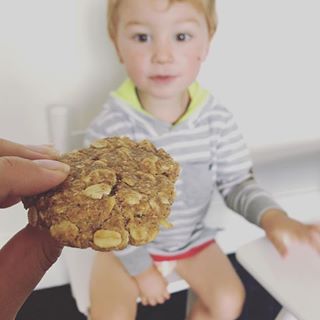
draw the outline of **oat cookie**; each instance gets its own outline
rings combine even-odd
[[[152,143],[146,140],[135,142],[125,137],[112,137],[95,141],[90,147],[64,154],[59,160],[70,165],[71,169],[69,176],[61,185],[44,193],[23,199],[25,208],[29,208],[28,215],[29,223],[34,226],[48,228],[52,236],[65,245],[82,248],[91,247],[96,250],[103,251],[122,249],[129,244],[140,245],[150,242],[157,236],[160,226],[170,227],[170,223],[166,220],[175,196],[174,185],[179,173],[179,165],[162,149],[157,150]]]

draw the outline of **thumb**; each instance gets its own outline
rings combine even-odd
[[[18,157],[0,157],[0,175],[1,179],[0,190],[0,207],[6,207],[20,200],[20,197],[24,196],[28,196],[46,191],[56,186],[65,180],[69,172],[70,168],[68,165],[57,161],[44,159],[32,161]]]
[[[52,238],[47,230],[40,230],[29,225],[14,236],[9,242],[0,249],[0,299],[1,303],[0,314],[0,319],[15,319],[15,315],[23,303],[43,276],[47,269],[54,263],[61,253],[61,246]]]

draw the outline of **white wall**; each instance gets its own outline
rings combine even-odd
[[[106,98],[109,90],[115,87],[120,83],[122,76],[120,66],[115,63],[116,58],[106,35],[105,16],[105,1],[97,0],[0,0],[0,136],[9,139],[22,143],[40,144],[49,142],[46,113],[48,104],[64,104],[76,107],[79,112],[73,112],[73,121],[81,127],[85,127]],[[20,205],[10,209],[10,215],[0,215],[0,230],[12,230],[25,223],[25,213]]]
[[[0,136],[23,142],[44,143],[48,142],[45,114],[45,107],[49,104],[59,103],[73,105],[82,109],[89,109],[84,111],[90,118],[96,112],[107,95],[108,91],[119,83],[121,76],[118,65],[114,63],[115,59],[113,50],[107,40],[105,21],[105,1],[97,0],[27,0],[0,0],[0,104],[1,108],[0,117],[1,121]],[[81,120],[86,125],[88,120]],[[79,114],[74,117],[79,118]]]
[[[320,127],[316,112],[320,105],[319,85],[320,81],[319,2],[315,0],[300,1],[296,0],[244,0],[238,1],[218,0],[219,26],[211,51],[199,78],[201,82],[219,96],[235,114],[251,148],[283,143],[316,139],[320,139]],[[105,0],[0,0],[0,136],[23,143],[45,143],[49,141],[46,119],[46,106],[53,104],[65,104],[75,107],[73,118],[79,130],[84,128],[106,98],[110,89],[115,88],[124,76],[107,36],[105,22]],[[18,206],[10,210],[10,214],[0,214],[0,229],[14,230],[25,223],[25,212]]]
[[[320,138],[320,127],[316,113],[320,105],[319,87],[320,83],[320,21],[318,15],[320,7],[319,1],[313,0],[300,1],[296,0],[269,0],[265,1],[251,0],[232,1],[228,0],[218,0],[219,23],[217,35],[213,43],[211,54],[201,74],[200,79],[207,83],[212,91],[217,93],[221,98],[235,114],[249,144],[253,147],[272,144]]]

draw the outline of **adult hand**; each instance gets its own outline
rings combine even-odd
[[[59,256],[61,252],[61,246],[51,237],[47,231],[37,229],[28,225],[14,236],[0,251],[0,319],[14,319],[17,311],[48,269],[56,260]],[[59,184],[67,177],[69,170],[69,166],[54,160],[58,157],[56,151],[49,146],[25,146],[5,140],[0,139],[0,208],[6,208],[20,201],[22,196],[28,196],[45,191]]]

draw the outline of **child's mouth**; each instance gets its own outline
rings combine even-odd
[[[170,75],[154,75],[156,76],[151,76],[150,79],[155,82],[161,84],[166,84],[170,82],[171,82],[177,78],[176,76]]]

